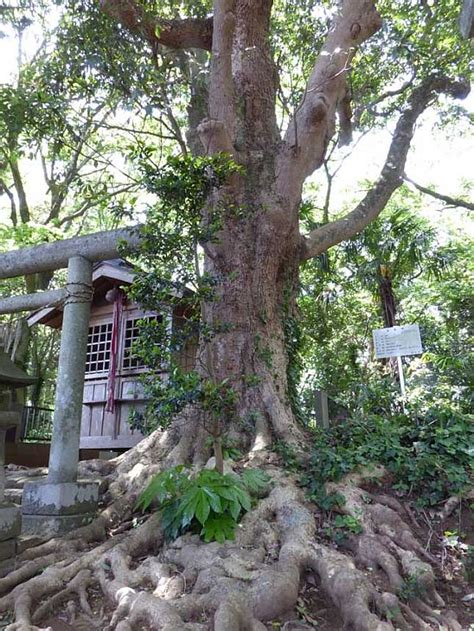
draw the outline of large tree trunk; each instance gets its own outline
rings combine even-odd
[[[242,438],[245,445],[266,446],[276,437],[294,442],[299,434],[288,402],[287,365],[288,359],[285,345],[284,322],[292,313],[297,282],[300,243],[296,203],[288,206],[288,201],[277,194],[276,158],[279,140],[275,119],[275,72],[268,40],[268,27],[272,1],[253,3],[228,1],[215,3],[209,99],[209,117],[199,127],[202,142],[208,156],[225,151],[243,168],[243,172],[232,176],[226,185],[213,192],[204,211],[203,222],[217,213],[222,216],[223,226],[216,239],[205,244],[205,274],[215,282],[214,296],[202,305],[202,322],[211,332],[211,340],[202,338],[198,352],[198,365],[215,384],[225,382],[236,393],[235,407],[220,421],[224,435]]]
[[[298,275],[297,263],[299,242],[297,225],[289,213],[277,215],[266,210],[269,195],[265,199],[254,197],[244,219],[227,218],[219,243],[209,248],[206,258],[206,270],[217,282],[215,297],[203,305],[203,320],[215,334],[209,342],[202,338],[198,355],[200,365],[211,366],[209,377],[217,382],[228,381],[237,396],[235,411],[227,421],[228,425],[224,430],[235,436],[244,437],[244,441],[261,447],[268,445],[274,437],[294,442],[299,434],[289,404],[287,376],[288,355],[285,342],[285,320],[294,316],[294,300]]]

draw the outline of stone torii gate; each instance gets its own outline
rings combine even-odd
[[[470,39],[474,38],[474,0],[463,0],[462,10],[460,17],[460,28],[462,36],[466,39]]]
[[[92,262],[118,257],[120,245],[125,244],[132,249],[139,243],[139,226],[97,233],[0,254],[0,280],[42,272],[51,271],[67,267],[68,275],[66,288],[0,299],[0,314],[30,311],[60,303],[64,304],[53,426],[47,480],[27,482],[24,488],[22,502],[22,533],[30,535],[54,536],[88,523],[96,510],[98,497],[98,483],[78,480],[79,444],[87,342],[92,291]]]

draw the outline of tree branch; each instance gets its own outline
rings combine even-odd
[[[450,196],[442,194],[418,184],[411,179],[405,174],[403,174],[403,179],[413,185],[417,189],[421,192],[434,198],[445,202],[451,206],[462,207],[470,210],[474,210],[474,203],[469,202],[458,198],[454,198]]]
[[[339,121],[339,134],[338,145],[341,147],[350,144],[353,138],[352,105],[352,94],[349,85],[347,85],[344,95],[338,102],[337,110]]]
[[[73,135],[76,142],[75,147],[71,147],[72,154],[65,168],[65,171],[61,183],[58,177],[55,178],[52,164],[51,171],[51,179],[47,181],[51,195],[51,205],[50,212],[45,222],[47,224],[58,218],[72,183],[84,166],[94,159],[94,151],[89,156],[82,152],[88,139],[107,119],[112,111],[108,108],[99,121],[95,121],[95,116],[99,114],[104,108],[105,104],[101,103],[95,108],[89,110],[88,115],[84,124],[77,135]]]
[[[17,157],[16,148],[12,146],[10,149],[10,153],[8,157],[8,161],[18,199],[18,208],[20,217],[22,223],[28,223],[30,219],[30,211],[29,206]]]
[[[13,194],[6,184],[2,178],[0,178],[0,194],[5,193],[9,199],[10,203],[11,213],[10,211],[10,216],[13,227],[16,227],[18,222],[16,206],[15,199]]]
[[[198,133],[207,154],[211,155],[216,152],[223,151],[233,154],[233,140],[235,121],[234,96],[234,87],[232,71],[232,54],[233,36],[235,27],[234,0],[214,0],[214,23],[209,94],[209,119],[205,119],[198,127]]]
[[[346,82],[351,60],[357,47],[377,31],[381,25],[381,20],[373,1],[363,0],[344,0],[340,12],[332,26],[307,84],[303,97],[289,125],[278,162],[279,189],[286,198],[289,190],[292,197],[299,198],[302,186],[306,178],[322,164],[328,143],[334,132],[336,112],[340,101],[344,99],[346,92]]]
[[[172,19],[162,19],[150,14],[141,6],[133,0],[100,0],[100,7],[103,12],[120,23],[129,30],[144,37],[154,48],[158,44],[178,49],[189,48],[196,48],[211,50],[212,42],[212,18]]]
[[[406,161],[416,123],[419,117],[438,94],[445,93],[457,98],[465,98],[470,90],[468,82],[453,81],[445,77],[430,77],[414,89],[408,100],[406,108],[400,117],[395,130],[385,163],[378,180],[355,209],[343,218],[324,225],[314,230],[307,236],[302,238],[302,250],[301,259],[305,260],[319,255],[330,247],[350,238],[361,231],[378,216],[385,207],[394,191],[403,184],[403,175]]]
[[[102,198],[95,198],[84,201],[78,209],[70,214],[62,217],[58,224],[59,228],[65,225],[69,228],[69,224],[76,219],[85,215],[89,209],[99,204],[104,201],[109,200],[118,195],[128,192],[136,185],[132,183],[112,191],[107,190],[106,196]]]
[[[359,126],[362,114],[367,111],[374,116],[380,116],[382,115],[375,110],[376,106],[393,97],[401,95],[407,90],[412,87],[415,80],[415,76],[412,76],[410,79],[403,83],[403,85],[396,89],[388,90],[380,95],[369,103],[359,105],[355,109],[353,119],[353,127],[355,128]]]

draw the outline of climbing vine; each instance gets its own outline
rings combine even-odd
[[[191,370],[182,364],[183,352],[194,352],[198,338],[209,341],[218,332],[230,326],[230,323],[219,323],[213,326],[200,320],[201,303],[215,301],[217,288],[222,279],[199,270],[204,245],[214,240],[227,213],[235,214],[237,209],[223,205],[203,213],[207,198],[213,189],[220,186],[233,174],[241,171],[241,167],[224,154],[202,157],[182,156],[169,158],[161,170],[152,163],[152,149],[144,148],[138,158],[146,189],[156,200],[149,206],[137,259],[137,273],[129,292],[132,299],[147,309],[161,312],[165,317],[141,321],[139,337],[133,351],[149,369],[143,379],[146,397],[149,401],[144,414],[135,414],[129,419],[132,426],[148,434],[158,427],[167,427],[175,415],[188,405],[199,404],[209,415],[211,422],[207,428],[218,443],[215,448],[221,449],[220,420],[229,414],[235,402],[235,393],[228,382],[215,382],[208,366],[201,362]],[[164,370],[167,376],[166,380],[162,379]]]

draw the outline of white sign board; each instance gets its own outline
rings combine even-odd
[[[396,326],[388,328],[377,329],[373,330],[373,337],[376,359],[392,357],[399,357],[407,355],[421,354],[423,352],[419,327],[416,323],[415,325]]]

